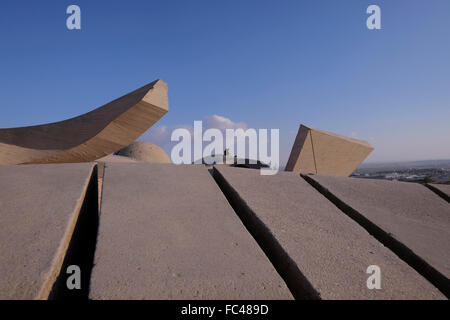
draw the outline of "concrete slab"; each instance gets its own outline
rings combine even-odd
[[[0,166],[0,299],[47,299],[54,283],[59,273],[78,217],[93,168],[91,163],[77,164],[33,165],[21,166]]]
[[[215,176],[230,201],[240,214],[248,227],[263,246],[267,248],[272,261],[278,266],[291,288],[299,296],[327,299],[441,299],[445,297],[423,277],[375,239],[364,229],[343,213],[299,176],[293,173],[281,172],[273,176],[261,176],[259,171],[225,167],[215,167]],[[367,289],[367,281],[369,276],[366,272],[369,265],[378,265],[381,270],[381,289]]]
[[[450,257],[450,207],[448,203],[423,185],[413,183],[367,179],[345,178],[322,176],[308,176],[350,208],[350,212],[355,220],[373,230],[378,237],[411,265],[417,264],[416,268],[444,292],[449,295]]]
[[[168,164],[106,163],[103,184],[103,198],[94,266],[91,279],[90,299],[292,299],[291,295],[285,284],[263,252],[245,228],[204,166],[179,166]]]

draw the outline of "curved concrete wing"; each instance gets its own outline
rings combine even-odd
[[[0,129],[0,164],[60,163],[73,162],[84,162],[96,160],[129,145],[168,112],[168,93],[167,84],[161,80],[157,80],[90,112],[74,118],[59,122],[35,126],[6,129]]]

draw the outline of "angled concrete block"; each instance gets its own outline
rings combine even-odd
[[[323,192],[337,198],[333,201],[341,206],[358,222],[374,232],[380,240],[390,247],[406,261],[415,267],[446,294],[450,294],[450,206],[446,201],[424,186],[416,183],[366,179],[346,178],[323,176],[307,176],[316,182]]]
[[[77,164],[36,165],[20,166],[0,166],[0,299],[47,299],[58,276],[81,209],[91,176],[93,164]]]
[[[88,162],[104,157],[130,144],[168,112],[168,91],[166,83],[161,80],[157,80],[90,112],[68,120],[35,126],[5,129],[0,129],[0,164],[6,165],[15,164]]]
[[[349,138],[335,134],[311,128],[301,125],[296,138],[286,167],[286,171],[292,171],[296,173],[309,173],[339,176],[349,176],[361,163],[370,153],[374,149],[367,142],[360,140]]]
[[[261,176],[258,171],[218,166],[215,169],[215,176],[230,201],[239,213],[249,229],[255,236],[274,262],[296,296],[300,298],[325,299],[443,299],[443,295],[417,272],[375,239],[365,230],[341,211],[312,187],[297,174],[285,172],[272,176]],[[367,281],[369,276],[366,272],[370,265],[379,266],[381,271],[381,290],[367,288]]]
[[[103,197],[95,259],[91,280],[90,299],[291,299],[292,295],[263,252],[245,228],[204,166],[179,166],[168,164],[129,163],[106,163],[103,184]]]

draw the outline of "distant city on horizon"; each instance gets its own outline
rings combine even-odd
[[[370,162],[362,163],[354,172],[351,176],[358,178],[380,179],[389,180],[395,180],[408,182],[429,183],[450,184],[450,159],[443,159],[441,160],[427,160],[384,162]]]

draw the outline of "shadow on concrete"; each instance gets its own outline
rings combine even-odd
[[[240,196],[236,190],[229,184],[223,176],[215,167],[209,170],[209,171],[230,204],[247,229],[256,241],[260,247],[269,259],[276,270],[285,282],[295,299],[300,300],[317,300],[321,299],[319,294],[299,269],[296,263],[291,258],[273,235],[269,229],[257,216],[253,211]]]
[[[448,298],[450,298],[450,280],[401,242],[396,239],[389,233],[385,231],[372,222],[359,212],[344,202],[316,181],[307,175],[301,174],[301,177],[330,201],[345,214],[355,221],[367,231],[375,238],[413,268],[438,289]]]
[[[445,193],[433,186],[427,183],[423,185],[425,186],[432,191],[445,200],[450,203],[450,197]]]
[[[86,193],[74,231],[67,251],[64,260],[60,273],[55,282],[49,296],[49,300],[87,300],[89,295],[89,289],[91,274],[94,262],[94,258],[98,228],[99,215],[98,188],[98,169],[96,164],[93,170]],[[69,290],[66,283],[71,274],[66,274],[67,268],[71,265],[78,265],[81,271],[81,289],[75,289]]]

